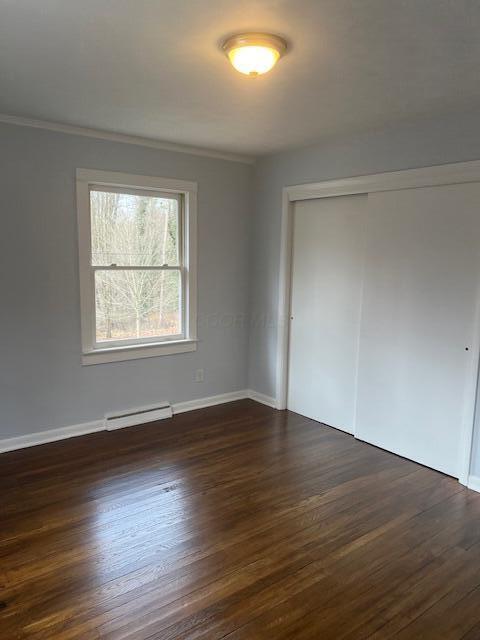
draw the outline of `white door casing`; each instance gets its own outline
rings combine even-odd
[[[292,261],[292,235],[294,203],[301,201],[352,194],[371,194],[434,186],[457,185],[466,185],[472,183],[480,183],[480,161],[468,162],[437,166],[327,181],[313,184],[307,184],[285,187],[283,191],[283,204],[280,263],[277,346],[276,406],[281,409],[287,407],[287,385],[289,370],[289,328],[291,279]],[[464,370],[466,379],[463,394],[462,423],[457,434],[457,451],[452,453],[451,460],[458,454],[457,474],[461,483],[468,484],[472,445],[480,346],[480,299],[479,280],[472,289],[473,328],[470,335],[471,347],[464,355]],[[359,415],[364,409],[358,406]]]

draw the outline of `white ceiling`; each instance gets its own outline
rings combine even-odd
[[[405,119],[470,111],[480,106],[480,0],[29,0],[0,0],[0,112],[222,150],[251,154],[261,154],[316,142],[329,137],[386,126]],[[234,71],[217,47],[225,35],[244,30],[272,31],[287,37],[292,49],[271,73],[253,80]]]

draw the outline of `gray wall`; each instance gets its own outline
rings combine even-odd
[[[252,184],[252,168],[243,164],[8,125],[0,125],[0,194],[2,229],[0,236],[1,275],[0,352],[0,439],[98,419],[107,411],[141,405],[165,399],[176,402],[250,387],[269,396],[275,395],[276,327],[282,186],[294,184],[480,158],[480,130],[477,113],[431,121],[421,121],[259,159]],[[198,181],[199,187],[199,349],[194,353],[83,367],[80,363],[80,327],[74,170],[79,167],[162,176]],[[476,434],[474,472],[480,475],[480,421]],[[193,383],[194,369],[205,368],[205,383]],[[254,219],[250,198],[255,195]],[[250,331],[245,320],[250,311]]]
[[[281,193],[284,186],[344,177],[447,163],[480,159],[480,130],[478,114],[464,114],[435,120],[426,120],[403,124],[395,128],[367,133],[299,150],[281,153],[260,159],[256,165],[255,188],[256,196],[254,226],[256,232],[252,234],[251,257],[252,280],[250,309],[252,320],[250,333],[249,358],[249,387],[274,398],[275,389],[278,289],[279,258],[281,222]],[[476,432],[474,471],[480,474],[480,438]]]
[[[248,249],[251,212],[252,167],[244,164],[8,125],[0,125],[1,278],[0,351],[0,439],[98,419],[107,411],[166,400],[177,402],[245,388],[247,380],[248,326],[243,320],[248,313]],[[198,271],[199,343],[197,352],[90,366],[81,366],[80,322],[75,193],[75,171],[77,167],[186,179],[198,182]],[[193,377],[196,368],[205,368],[205,383],[194,383]]]

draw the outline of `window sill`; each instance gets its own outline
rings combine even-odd
[[[143,345],[134,345],[119,347],[97,349],[92,351],[82,353],[82,365],[91,365],[129,360],[161,356],[195,351],[197,347],[197,340],[189,339],[168,342],[147,344]]]

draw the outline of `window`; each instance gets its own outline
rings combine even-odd
[[[83,364],[90,364],[192,351],[196,349],[196,284],[195,279],[196,183],[79,169],[77,173],[77,187]]]

